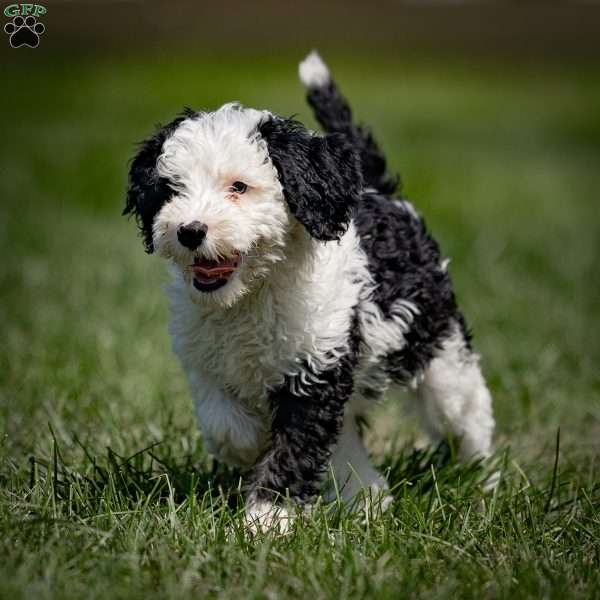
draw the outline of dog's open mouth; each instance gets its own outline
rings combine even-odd
[[[225,285],[237,268],[240,262],[240,256],[236,255],[230,258],[219,260],[215,260],[199,257],[195,258],[191,267],[193,274],[193,284],[196,289],[203,292],[210,292],[218,289]]]

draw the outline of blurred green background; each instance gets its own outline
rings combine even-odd
[[[200,7],[192,3],[58,3],[47,4],[46,29],[38,48],[3,49],[3,64],[0,233],[3,342],[0,351],[0,406],[5,434],[3,448],[19,445],[31,451],[46,420],[57,417],[69,429],[84,426],[109,438],[115,429],[148,427],[148,420],[161,420],[163,404],[189,419],[188,399],[165,332],[165,302],[159,286],[165,265],[144,255],[133,225],[121,217],[128,162],[137,143],[186,105],[207,110],[231,100],[297,117],[314,126],[296,75],[297,61],[318,43],[359,118],[372,126],[394,169],[401,171],[405,192],[426,217],[452,263],[458,294],[473,327],[496,398],[500,434],[514,442],[533,439],[520,434],[522,428],[563,425],[567,439],[598,440],[599,382],[598,281],[600,157],[600,76],[597,59],[594,17],[600,15],[597,5],[494,4],[398,3],[377,10],[358,3],[285,7],[271,3]]]
[[[51,456],[50,422],[66,460],[80,456],[76,438],[100,453],[105,446],[130,453],[167,438],[183,456],[198,442],[185,383],[169,348],[164,295],[165,267],[158,258],[145,255],[134,224],[121,217],[128,162],[138,142],[184,107],[211,109],[232,100],[297,118],[315,127],[296,76],[297,61],[316,45],[322,52],[360,120],[370,124],[394,169],[402,173],[405,193],[421,211],[452,262],[451,271],[494,395],[500,448],[510,445],[516,458],[535,469],[553,461],[554,434],[559,426],[566,459],[591,470],[600,449],[600,311],[599,292],[600,224],[600,86],[598,4],[490,3],[386,3],[377,9],[359,3],[297,6],[239,3],[209,7],[188,3],[47,3],[46,30],[37,49],[11,49],[3,38],[0,164],[0,484],[16,495],[30,456]]]

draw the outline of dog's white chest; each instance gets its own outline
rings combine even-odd
[[[296,352],[303,344],[303,339],[296,333],[292,338],[284,333],[279,319],[270,306],[266,305],[244,313],[236,310],[229,311],[225,314],[212,314],[203,319],[197,319],[193,326],[194,330],[183,336],[183,352],[176,349],[177,354],[187,368],[199,371],[204,375],[220,385],[233,396],[261,405],[265,399],[268,391],[283,383],[284,373],[291,368]],[[179,340],[174,339],[174,346],[179,346]]]
[[[207,378],[231,395],[253,406],[263,405],[270,391],[282,384],[287,376],[300,375],[308,362],[314,370],[324,369],[333,364],[347,343],[352,320],[363,282],[357,274],[364,269],[363,256],[353,251],[356,246],[353,239],[346,239],[346,244],[321,245],[320,253],[309,270],[287,269],[282,279],[267,282],[259,291],[228,309],[214,308],[193,303],[181,282],[175,281],[169,292],[171,300],[171,319],[170,328],[174,349],[189,377],[191,373]]]
[[[269,293],[256,299],[256,306],[246,307],[245,311],[234,309],[226,312],[206,314],[197,310],[195,314],[184,313],[172,314],[171,329],[174,349],[186,371],[199,373],[219,385],[230,394],[252,405],[263,406],[269,392],[283,383],[286,375],[299,374],[307,357],[317,363],[326,364],[328,354],[345,343],[348,329],[350,314],[334,315],[320,307],[306,307],[307,311],[289,312],[289,307],[280,307]],[[328,327],[321,322],[332,319],[338,323],[329,323]],[[322,328],[314,327],[314,319],[322,323]]]

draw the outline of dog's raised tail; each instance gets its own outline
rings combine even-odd
[[[333,79],[327,66],[316,51],[312,51],[299,65],[299,76],[307,91],[307,101],[312,108],[316,119],[327,133],[342,133],[350,139],[360,153],[363,175],[366,186],[374,188],[382,193],[391,194],[395,192],[399,186],[399,176],[391,174],[387,171],[385,157],[379,148],[370,131],[367,127],[353,122],[351,109],[347,101],[341,93]]]

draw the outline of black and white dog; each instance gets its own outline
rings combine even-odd
[[[387,505],[386,482],[372,467],[355,422],[394,383],[410,388],[428,433],[436,440],[449,433],[459,438],[462,459],[489,456],[494,425],[490,396],[474,354],[464,317],[457,307],[445,259],[411,203],[394,195],[397,180],[386,171],[386,161],[367,128],[353,124],[349,107],[319,56],[313,52],[300,65],[300,78],[308,90],[308,100],[327,135],[319,137],[297,121],[228,103],[213,113],[188,110],[144,142],[131,165],[125,214],[135,214],[148,252],[156,252],[171,261],[170,328],[174,349],[188,378],[200,428],[209,451],[222,462],[251,468],[247,515],[250,526],[280,524],[286,519],[286,498],[305,508],[323,491],[327,473],[333,474],[344,501],[352,499],[363,489]]]

